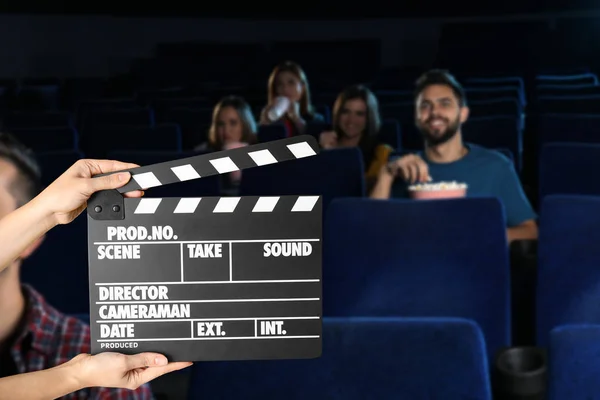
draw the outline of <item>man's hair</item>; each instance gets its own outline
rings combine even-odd
[[[7,189],[15,199],[18,208],[28,202],[40,193],[42,189],[41,176],[41,171],[38,163],[32,150],[27,147],[12,135],[4,132],[0,132],[0,160],[5,160],[14,165],[18,173]]]
[[[460,107],[466,106],[467,102],[465,92],[461,84],[457,81],[455,77],[446,70],[434,69],[425,73],[418,78],[415,84],[415,91],[414,95],[416,100],[425,88],[432,85],[444,85],[450,87],[457,99]]]

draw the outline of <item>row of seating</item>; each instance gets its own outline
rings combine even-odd
[[[109,98],[93,98],[82,97],[77,101],[76,116],[83,118],[91,111],[114,109],[151,108],[159,114],[174,108],[212,109],[218,98],[213,98],[179,87],[140,92],[127,97]],[[486,79],[465,79],[465,90],[471,106],[479,115],[521,115],[528,104],[527,96],[522,78],[517,77],[502,77]],[[550,111],[558,106],[559,111],[563,109],[557,100],[566,99],[570,96],[591,95],[598,94],[597,78],[592,74],[588,74],[577,80],[578,76],[564,76],[549,85],[539,85],[535,90],[535,107],[542,109],[549,107]],[[408,114],[412,117],[413,95],[412,81],[403,83],[407,89],[396,90],[393,83],[385,90],[374,90],[382,107],[384,116],[396,118],[408,109]],[[48,106],[34,109],[57,112],[63,108],[57,107],[59,86],[55,85],[41,84],[37,86],[29,85],[24,90],[35,92],[37,90],[42,103],[46,102]],[[313,90],[312,97],[314,103],[318,105],[318,111],[329,117],[331,107],[342,87],[333,92]],[[220,86],[227,87],[229,91],[241,95],[254,106],[257,113],[266,102],[266,92],[258,95],[253,91],[248,92],[243,86],[230,87],[227,82],[221,82]],[[9,89],[4,88],[3,94],[9,93]]]
[[[109,151],[183,151],[183,126],[190,131],[190,127],[198,127],[197,133],[201,132],[201,121],[192,122],[184,120],[152,126],[136,126],[133,119],[130,125],[122,123],[114,125],[107,119],[108,125],[97,127],[87,135],[81,135],[77,129],[72,127],[54,127],[46,128],[33,126],[35,119],[28,120],[25,127],[15,126],[10,130],[35,151],[47,151],[80,150],[95,157],[106,157]],[[463,131],[465,140],[487,147],[504,149],[514,159],[517,169],[522,163],[523,142],[522,131],[517,127],[518,121],[510,117],[474,117],[465,124]],[[543,115],[538,120],[541,133],[540,143],[568,141],[573,142],[592,142],[596,139],[588,133],[600,126],[600,115],[580,116],[556,115]],[[412,132],[413,136],[404,140],[399,122],[392,118],[384,121],[378,139],[399,151],[403,149],[402,142],[413,142],[413,149],[419,149],[420,136]],[[287,133],[282,125],[259,126],[257,137],[259,143],[285,138]],[[316,137],[322,132],[331,128],[327,123],[312,122],[308,124],[306,133]]]
[[[362,197],[367,195],[363,170],[362,154],[358,148],[323,151],[320,156],[274,166],[265,166],[244,171],[240,191],[240,195],[293,195],[299,193],[322,195],[327,205],[333,199],[339,197]],[[541,151],[538,195],[540,199],[552,194],[577,194],[600,195],[600,185],[588,174],[598,168],[598,159],[600,159],[600,144],[580,143],[557,143],[544,144]],[[218,196],[222,194],[221,178],[214,176],[163,187],[152,188],[147,194],[158,197],[172,197]],[[127,161],[142,165],[149,165],[194,156],[202,152],[180,152],[175,149],[171,151],[111,151],[107,153],[107,158]],[[49,184],[77,160],[84,157],[84,153],[75,151],[38,152],[38,158],[42,166],[44,184]],[[512,155],[509,149],[497,149],[511,159]],[[142,133],[138,138],[142,142],[145,138]],[[99,142],[98,147],[102,146],[105,142]],[[175,139],[173,148],[178,144]]]
[[[56,111],[39,113],[10,112],[4,116],[4,128],[15,131],[31,143],[39,143],[36,147],[55,150],[79,148],[92,157],[105,157],[109,150],[126,150],[189,149],[206,140],[213,107],[208,96],[177,97],[187,92],[169,89],[138,93],[138,97],[81,101],[78,112],[73,113]],[[598,108],[594,108],[598,79],[593,73],[571,76],[540,76],[536,82],[533,99],[528,98],[523,80],[518,77],[482,78],[465,78],[472,116],[463,129],[466,140],[489,147],[506,149],[513,157],[517,169],[520,173],[528,160],[534,165],[532,173],[537,174],[537,152],[541,143],[552,141],[596,141],[589,133],[598,123]],[[413,125],[414,106],[412,90],[377,90],[384,119],[380,139],[400,151],[422,148],[422,139]],[[262,127],[259,133],[259,141],[273,140],[285,134],[282,127]],[[331,128],[328,120],[325,124],[311,124],[308,133],[314,135]],[[337,93],[313,93],[313,98],[326,99],[331,105]],[[330,119],[331,114],[330,106],[321,106],[318,111]],[[43,135],[55,135],[58,129],[63,132],[58,140],[54,141]],[[254,105],[257,114],[264,102]],[[41,91],[47,90],[48,86],[41,85]],[[147,136],[145,140],[139,140],[141,135]],[[30,90],[37,86],[29,85]]]
[[[237,399],[241,397],[306,399],[311,397],[336,399],[393,398],[460,400],[467,398],[480,400],[539,399],[558,400],[580,398],[591,398],[600,391],[600,386],[596,373],[598,362],[597,352],[600,324],[565,324],[550,330],[547,348],[518,347],[506,348],[493,360],[489,360],[484,336],[479,326],[471,320],[451,317],[368,317],[322,317],[322,345],[321,356],[315,359],[197,362],[192,368],[187,393],[190,400],[205,397],[225,399]],[[90,323],[89,313],[73,314],[86,324]]]
[[[119,81],[102,78],[42,79],[25,79],[0,81],[0,99],[4,100],[3,104],[10,104],[29,109],[44,105],[46,109],[58,109],[67,104],[78,103],[102,96],[114,91]],[[525,80],[518,76],[512,76],[489,78],[464,78],[465,85],[473,94],[474,98],[478,98],[477,89],[487,86],[504,86],[498,90],[512,96],[516,90],[520,101],[525,104],[528,97],[544,95],[569,94],[593,94],[597,93],[592,87],[599,84],[597,76],[589,72],[574,74],[550,75],[537,75],[534,79],[535,85],[533,93],[526,93]],[[199,96],[190,88],[175,86],[159,89],[154,88],[126,89],[128,85],[123,85],[119,93],[123,95],[130,92],[139,103],[146,105],[155,99],[188,97],[192,95],[210,102],[209,96]],[[415,77],[405,77],[399,70],[390,73],[383,68],[369,83],[378,96],[385,97],[388,90],[410,92]],[[329,104],[338,93],[323,91],[319,84],[319,71],[315,71],[315,76],[309,75],[317,84],[313,85],[317,92],[316,97],[325,98]],[[218,92],[221,86],[231,86],[231,82],[216,82],[195,83],[206,93]],[[244,87],[239,81],[236,86]],[[571,89],[564,90],[566,84]],[[266,96],[262,96],[262,100],[266,100]],[[248,87],[254,88],[255,84]]]
[[[419,202],[404,200],[384,201],[351,198],[333,200],[327,208],[324,231],[323,282],[324,316],[453,316],[471,319],[477,322],[483,330],[490,355],[511,343],[511,278],[503,209],[498,199],[476,198]],[[537,301],[537,344],[545,345],[549,331],[558,325],[575,322],[595,322],[598,317],[598,296],[595,282],[598,253],[595,244],[600,216],[595,212],[600,204],[600,198],[551,196],[545,199],[540,218],[539,263]],[[88,312],[86,219],[80,218],[72,224],[53,230],[40,250],[27,261],[22,271],[24,280],[32,283],[58,308],[71,313]],[[67,253],[58,243],[73,246]],[[64,272],[59,275],[53,273],[58,268]],[[55,268],[49,268],[47,263],[58,264]]]
[[[539,399],[558,400],[595,398],[600,391],[600,382],[597,378],[599,325],[561,326],[551,331],[548,362],[545,358],[501,360],[492,369],[498,377],[493,383],[490,379],[490,369],[484,349],[485,341],[477,325],[468,320],[449,318],[323,318],[323,352],[321,358],[305,360],[200,362],[192,366],[188,399],[208,398],[233,399],[247,398],[284,399],[326,398],[331,399],[384,399],[439,400]]]
[[[102,112],[102,123],[95,123],[93,128],[83,132],[72,125],[68,118],[62,118],[63,114],[47,113],[43,114],[24,114],[4,121],[6,129],[13,132],[26,143],[36,150],[45,151],[81,150],[95,157],[105,157],[109,151],[120,150],[159,150],[180,151],[188,147],[185,143],[192,141],[197,145],[206,139],[210,118],[208,113],[187,110],[159,124],[155,124],[147,115],[140,119],[137,110]],[[523,165],[524,139],[523,129],[519,128],[520,120],[509,116],[481,117],[474,116],[462,127],[465,140],[488,147],[506,149],[514,159],[516,168],[520,171]],[[582,115],[554,114],[545,114],[529,120],[529,124],[535,127],[539,133],[537,142],[533,150],[537,152],[543,143],[564,141],[575,142],[597,142],[597,138],[589,133],[600,128],[600,114]],[[402,125],[398,120],[390,118],[383,121],[379,139],[400,151],[422,148],[422,139],[413,127],[403,131]],[[258,141],[264,142],[285,137],[286,132],[282,125],[259,126]],[[330,123],[309,123],[306,133],[317,137],[321,132],[331,129]]]

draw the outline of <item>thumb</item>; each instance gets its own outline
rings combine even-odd
[[[131,370],[139,368],[152,367],[164,366],[168,364],[167,358],[163,355],[156,353],[142,353],[138,354],[127,356],[126,365],[127,369]]]
[[[131,175],[129,172],[120,172],[104,176],[91,178],[91,187],[94,193],[101,190],[115,189],[125,185],[130,181]]]

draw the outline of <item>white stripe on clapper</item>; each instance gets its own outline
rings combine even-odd
[[[161,198],[142,198],[139,203],[134,213],[137,214],[154,214],[156,211],[162,200]]]
[[[308,212],[312,210],[317,202],[319,198],[319,196],[299,196],[291,211],[294,212]]]
[[[219,201],[212,212],[217,213],[232,213],[235,209],[240,201],[240,197],[223,197],[219,199]]]
[[[137,175],[133,175],[133,178],[138,184],[142,189],[147,189],[152,187],[161,186],[162,184],[154,174],[155,173],[149,172],[145,172],[147,173],[142,173]]]
[[[200,178],[200,176],[196,170],[190,164],[179,166],[170,168],[176,176],[177,176],[180,181],[184,181],[196,179]]]
[[[266,150],[262,150],[248,153],[248,154],[258,166],[261,166],[275,163],[279,162],[277,160],[272,154],[269,150],[265,149]]]
[[[232,161],[230,157],[225,157],[217,159],[211,160],[210,161],[210,162],[217,171],[221,174],[227,173],[229,172],[238,171],[239,169],[236,164]]]
[[[252,211],[253,212],[272,212],[274,209],[279,200],[279,197],[259,197],[259,198]]]
[[[176,207],[174,211],[174,213],[194,213],[198,205],[201,200],[201,198],[181,198]]]
[[[287,146],[296,158],[301,158],[315,155],[316,153],[312,148],[307,142],[302,142],[300,143],[292,144]]]

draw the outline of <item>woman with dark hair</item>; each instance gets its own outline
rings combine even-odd
[[[355,85],[346,89],[338,95],[333,110],[333,130],[321,133],[319,140],[322,149],[328,149],[344,147],[360,147],[363,157],[368,190],[376,181],[380,168],[388,162],[389,156],[393,149],[388,145],[379,142],[377,138],[381,125],[378,102],[376,97],[369,89],[362,85]]]
[[[285,125],[290,136],[294,136],[299,134],[303,134],[307,122],[316,121],[324,121],[324,117],[316,112],[311,102],[309,85],[305,74],[301,67],[296,63],[290,61],[286,61],[276,66],[269,77],[268,84],[268,104],[263,109],[260,116],[260,123],[264,125],[281,122]]]

